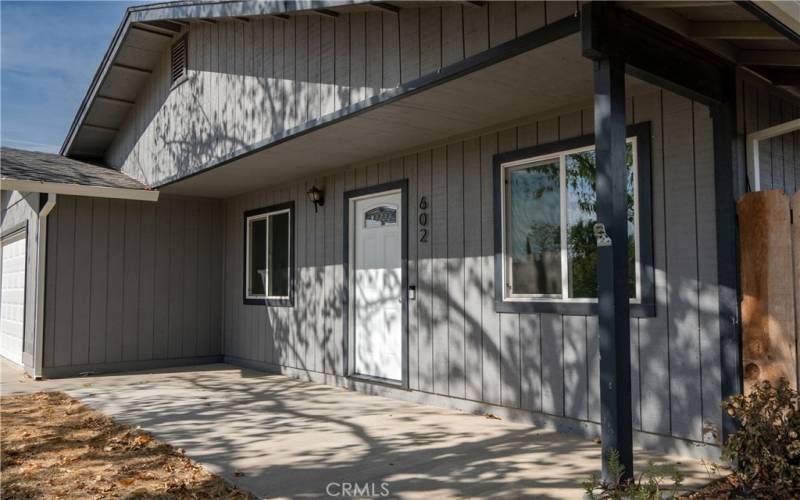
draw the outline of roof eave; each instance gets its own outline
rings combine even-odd
[[[62,183],[40,181],[8,178],[0,178],[3,190],[40,193],[54,193],[54,194],[129,200],[154,202],[158,200],[160,192],[158,190],[125,188]]]
[[[70,156],[71,148],[100,87],[131,25],[136,22],[178,19],[222,18],[251,15],[271,15],[359,4],[373,3],[373,0],[305,0],[307,1],[253,2],[215,2],[211,3],[192,1],[182,1],[134,6],[128,8],[122,21],[118,27],[80,105],[72,122],[67,135],[59,151],[61,155]]]

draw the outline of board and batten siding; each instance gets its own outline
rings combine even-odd
[[[23,349],[22,362],[27,371],[32,372],[34,365],[33,357],[36,322],[37,259],[38,251],[38,223],[41,198],[39,193],[25,193],[13,191],[2,191],[2,203],[0,221],[0,234],[7,236],[21,229],[26,230],[26,250],[25,303],[23,332]],[[0,272],[2,265],[0,261]]]
[[[739,70],[737,77],[737,131],[741,138],[739,154],[752,180],[753,168],[745,153],[745,142],[747,134],[795,119],[800,118],[800,99],[782,90],[743,70]],[[800,130],[759,142],[759,157],[761,190],[781,189],[790,195],[800,190]],[[754,189],[752,184],[741,188],[742,192]]]
[[[55,207],[48,218],[48,237],[45,304],[44,373],[48,376],[75,375],[81,372],[148,368],[159,365],[170,366],[181,363],[217,361],[222,353],[221,330],[221,294],[222,230],[221,201],[163,196],[157,203],[69,196],[59,196]]]
[[[415,8],[401,7],[398,15],[365,7],[363,11],[340,14],[336,19],[313,14],[292,16],[288,19],[254,18],[247,23],[221,20],[215,24],[193,23],[188,29],[188,80],[170,90],[168,49],[142,91],[105,156],[106,163],[151,186],[190,173],[221,158],[228,157],[270,137],[379,94],[540,27],[576,13],[579,2],[489,2],[479,7],[461,4]]]
[[[342,294],[343,192],[400,179],[409,180],[409,284],[417,287],[417,299],[409,302],[409,384],[412,391],[456,401],[472,401],[566,418],[578,423],[600,421],[598,317],[549,314],[497,314],[494,305],[494,240],[492,158],[496,153],[593,133],[593,112],[586,106],[487,135],[473,136],[383,162],[348,167],[328,174],[231,198],[226,201],[224,352],[230,361],[273,370],[282,370],[336,383],[342,372]],[[665,91],[655,90],[628,99],[628,121],[652,123],[653,222],[657,316],[631,319],[634,424],[642,439],[657,442],[667,437],[715,444],[721,419],[720,367],[714,195],[712,123],[707,107]],[[242,304],[243,215],[245,211],[291,200],[296,201],[296,291],[294,307],[269,307]],[[429,242],[418,242],[418,202],[424,196],[429,201]],[[316,214],[305,192],[313,185],[325,188],[326,201]]]

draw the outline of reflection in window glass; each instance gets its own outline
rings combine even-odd
[[[289,284],[289,213],[281,213],[269,216],[269,248],[268,261],[269,265],[268,280],[269,296],[276,297],[288,296]]]
[[[597,246],[592,227],[596,221],[596,193],[595,188],[596,170],[594,149],[566,155],[565,161],[567,190],[567,233],[569,298],[597,298]],[[630,297],[636,297],[636,272],[635,233],[634,212],[635,208],[633,146],[628,142],[626,161],[628,174],[627,181],[628,228],[629,282]]]
[[[508,203],[510,215],[508,240],[512,289],[511,294],[536,295],[561,295],[560,232],[560,214],[559,159],[547,160],[547,162],[512,170],[509,174]]]
[[[267,258],[266,249],[266,229],[267,223],[266,219],[258,219],[249,222],[249,273],[248,294],[253,296],[264,295],[264,278],[262,277],[266,270],[266,262]]]
[[[371,228],[389,225],[395,225],[397,216],[397,208],[392,206],[381,206],[369,210],[365,213],[364,220],[364,228]]]

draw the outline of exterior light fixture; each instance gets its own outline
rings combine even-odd
[[[315,210],[316,214],[319,206],[324,206],[324,192],[315,186],[312,186],[307,192],[308,197],[310,201],[314,204]]]

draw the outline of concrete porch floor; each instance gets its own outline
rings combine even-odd
[[[94,408],[125,422],[142,427],[163,441],[184,449],[187,455],[233,483],[261,497],[324,498],[329,483],[374,484],[379,496],[384,482],[393,497],[411,498],[484,497],[582,498],[581,483],[599,468],[600,445],[585,439],[515,423],[439,408],[362,394],[222,364],[60,380],[32,381],[9,363],[1,359],[0,394],[22,392],[62,390]],[[698,460],[637,452],[637,473],[643,470],[648,461],[671,461],[686,475],[686,486],[698,486],[710,481],[704,465]],[[340,493],[340,486],[333,485],[328,493]]]

